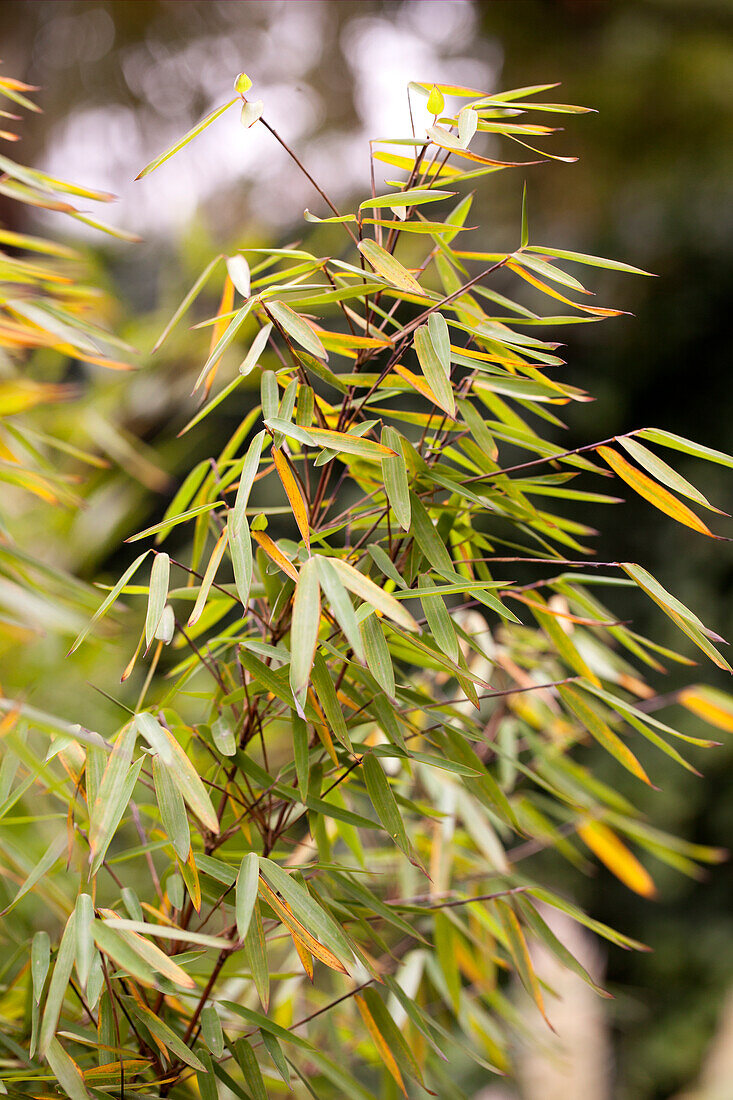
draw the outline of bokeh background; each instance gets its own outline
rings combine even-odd
[[[592,282],[602,303],[629,311],[627,318],[569,329],[567,380],[591,391],[597,402],[574,406],[559,442],[569,448],[643,425],[661,426],[722,450],[733,450],[733,372],[730,367],[733,252],[733,5],[730,0],[47,0],[3,0],[0,21],[4,72],[39,85],[44,114],[26,119],[20,159],[50,172],[113,191],[120,197],[107,220],[144,240],[134,244],[85,235],[99,278],[120,303],[110,321],[141,350],[135,378],[94,379],[95,411],[84,430],[110,448],[100,407],[120,424],[111,455],[133,475],[96,474],[87,490],[89,509],[71,519],[28,512],[27,537],[83,578],[117,577],[131,558],[121,539],[160,516],[183,472],[235,423],[227,414],[207,419],[209,436],[175,438],[194,409],[189,394],[205,345],[184,328],[154,360],[146,354],[167,317],[214,251],[297,240],[304,227],[293,214],[319,201],[266,132],[246,132],[228,115],[154,176],[132,183],[141,166],[227,96],[236,72],[248,71],[270,119],[339,202],[368,188],[368,137],[407,133],[406,83],[411,79],[462,83],[489,91],[561,80],[557,98],[594,107],[598,114],[569,116],[552,149],[580,156],[577,165],[547,164],[527,170],[532,241],[623,259],[658,274],[657,280],[600,272]],[[596,916],[654,947],[648,955],[609,951],[602,961],[614,999],[604,1010],[613,1052],[597,1096],[636,1100],[714,1095],[698,1084],[712,1044],[725,1047],[725,1003],[733,988],[733,876],[725,863],[696,882],[658,864],[659,900],[640,902],[607,874],[566,885]],[[733,548],[689,534],[636,500],[589,518],[603,529],[598,548],[600,558],[639,561],[725,637],[733,636]],[[661,791],[644,796],[651,820],[692,840],[727,847],[733,834],[733,754],[730,743],[694,759],[706,776],[701,781],[654,758]],[[82,661],[61,667],[58,643],[41,637],[22,662],[5,653],[3,682],[77,721],[80,702],[101,725],[113,712],[85,681],[104,685],[104,671]],[[517,239],[522,179],[514,172],[481,179],[474,208],[487,250],[511,248]],[[720,508],[733,512],[733,480],[724,467],[678,464]],[[661,643],[679,644],[662,621],[637,600],[614,607]],[[0,199],[0,220],[11,229],[33,230],[38,214]],[[550,864],[544,870],[564,886],[565,869]],[[732,1069],[716,1099],[733,1096]],[[706,667],[700,676],[725,688],[725,680]],[[680,674],[671,672],[660,691],[677,687]]]

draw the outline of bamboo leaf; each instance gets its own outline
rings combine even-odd
[[[686,506],[665,489],[629,464],[619,453],[606,446],[599,446],[596,450],[615,473],[630,485],[637,493],[656,507],[679,522],[701,533],[714,537],[708,526]]]
[[[454,196],[457,192],[423,188],[412,188],[390,194],[368,198],[360,205],[359,209],[372,208],[389,208],[415,206],[437,201]]]
[[[80,646],[96,622],[102,618],[117,599],[150,551],[145,551],[130,565],[94,614],[88,625],[76,638],[69,651],[69,656]]]
[[[49,1043],[45,1053],[46,1059],[56,1079],[71,1100],[89,1100],[89,1094],[84,1083],[84,1079],[77,1064],[54,1037]]]
[[[632,437],[620,437],[618,441],[647,472],[660,482],[684,496],[719,514],[723,514],[708,501],[698,490],[666,463]]]
[[[362,761],[362,767],[368,795],[382,825],[394,843],[412,860],[412,854],[404,823],[398,809],[393,792],[376,757],[369,752]]]
[[[361,240],[358,245],[359,250],[375,271],[400,289],[422,294],[422,289],[413,275],[394,257],[374,241],[368,240]]]
[[[194,625],[200,618],[205,606],[220,563],[227,545],[228,531],[226,527],[220,535],[213,549],[192,611],[187,623],[189,627]]]
[[[207,127],[233,105],[238,101],[238,97],[235,98],[216,108],[207,115],[198,123],[181,139],[166,151],[148,164],[138,175],[136,179],[140,179],[156,169],[201,133]]]
[[[300,718],[304,716],[302,705],[310,678],[318,637],[321,613],[320,592],[317,563],[315,559],[309,558],[302,567],[296,584],[291,629],[291,647],[290,684]]]
[[[446,364],[443,356],[439,356],[433,343],[428,324],[419,327],[414,333],[414,345],[423,374],[440,407],[451,417],[455,417],[455,400],[450,378],[450,361]]]
[[[408,631],[419,632],[419,627],[412,615],[396,600],[363,574],[348,563],[338,558],[328,558],[330,562],[340,577],[345,587],[351,591],[370,606],[381,612]]]
[[[330,561],[325,557],[320,555],[315,558],[321,586],[329,603],[331,610],[355,654],[359,660],[364,660],[364,653],[359,626],[351,600],[337,572]]]
[[[362,621],[361,628],[365,657],[368,668],[380,686],[391,700],[395,698],[395,681],[393,663],[381,625],[376,615],[372,614]]]
[[[405,531],[409,531],[411,520],[411,509],[407,465],[401,448],[400,437],[394,429],[385,425],[382,430],[382,443],[393,451],[395,455],[385,455],[382,459],[382,470],[387,496],[399,524]]]
[[[222,1026],[216,1007],[212,1004],[207,1004],[202,1010],[200,1019],[203,1039],[210,1052],[219,1060],[224,1054],[224,1042]]]
[[[376,1047],[379,1054],[387,1069],[404,1095],[407,1095],[401,1073],[389,1046],[379,1029],[366,1001],[361,995],[357,995],[354,999],[364,1023]]]
[[[293,514],[307,549],[310,550],[310,533],[307,506],[303,493],[284,455],[277,447],[273,446],[272,455],[276,470],[292,508]]]
[[[190,830],[183,798],[169,768],[164,763],[160,756],[156,754],[153,758],[153,774],[156,797],[164,829],[170,840],[179,859],[186,861],[190,847]]]
[[[268,300],[266,308],[269,314],[296,343],[318,359],[328,361],[328,355],[319,338],[311,326],[297,313],[284,302],[275,300]]]
[[[66,923],[57,954],[47,996],[41,1025],[38,1049],[39,1056],[45,1057],[52,1044],[68,987],[73,966],[76,948],[76,936],[75,925],[76,915],[73,911]]]
[[[656,893],[655,885],[649,874],[632,853],[608,827],[598,821],[589,820],[578,824],[577,829],[578,834],[588,847],[608,868],[614,875],[630,889],[640,895],[649,898],[654,897]]]
[[[257,898],[259,873],[259,859],[255,852],[251,852],[243,857],[237,877],[236,884],[236,896],[235,908],[237,932],[240,939],[244,939],[247,934]]]

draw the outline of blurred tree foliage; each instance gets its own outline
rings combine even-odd
[[[590,387],[600,401],[575,409],[563,441],[569,447],[650,422],[729,450],[733,384],[727,367],[727,303],[733,290],[731,174],[733,103],[733,11],[727,0],[596,0],[497,0],[469,5],[476,30],[461,54],[493,68],[504,87],[562,75],[564,98],[597,108],[601,116],[572,135],[581,162],[564,172],[536,172],[530,185],[530,206],[538,211],[537,235],[591,252],[623,258],[657,272],[659,280],[613,286],[613,304],[633,311],[636,317],[572,333],[569,381]],[[35,0],[1,5],[0,24],[6,70],[46,87],[45,115],[28,128],[23,160],[39,164],[67,120],[84,108],[132,107],[153,139],[180,132],[209,106],[207,85],[189,57],[188,67],[167,64],[192,46],[210,43],[206,59],[224,38],[246,66],[253,33],[264,34],[282,4]],[[669,876],[654,908],[639,907],[604,874],[584,899],[604,918],[657,948],[648,956],[612,954],[610,982],[618,983],[619,1097],[658,1100],[693,1076],[733,972],[729,876],[719,872],[700,885]],[[619,556],[643,561],[671,589],[729,636],[733,633],[733,612],[725,598],[731,587],[732,553],[655,519],[647,508],[630,500],[616,529],[608,516],[599,555],[612,543]],[[205,218],[181,242],[161,241],[98,257],[110,280],[136,308],[139,319],[123,333],[144,350],[152,344],[158,313],[177,300],[169,275],[179,269],[182,289],[209,250],[211,237],[223,245],[238,224],[258,233],[245,196],[228,187],[226,205],[209,201]],[[360,117],[356,70],[348,57],[351,28],[366,19],[400,27],[435,48],[426,11],[445,4],[358,2],[298,4],[317,21],[323,42],[299,80],[318,94],[325,106],[308,133],[306,154]],[[191,457],[175,437],[191,411],[187,399],[196,355],[183,335],[129,387],[107,382],[109,407],[122,407],[125,432],[154,442],[171,473]],[[698,764],[708,773],[704,781],[668,774],[648,800],[656,820],[693,840],[724,844],[733,827],[728,792],[733,774],[730,748]],[[53,535],[73,549],[69,566],[88,575],[102,567],[117,575],[131,557],[108,556],[121,529],[157,518],[169,498],[146,485],[122,491],[112,475],[100,473],[94,486],[96,517],[103,501],[104,533],[77,519],[74,540],[59,519]],[[499,177],[485,188],[478,216],[509,243],[515,201]],[[171,77],[154,108],[124,62],[135,48]],[[711,466],[698,473],[702,490],[725,506],[722,472]],[[38,667],[13,673],[27,685],[60,656],[56,650],[40,654]],[[0,217],[13,228],[28,228],[29,222],[2,205]],[[232,430],[224,417],[211,420],[212,433]],[[451,46],[441,44],[450,74]],[[165,283],[166,301],[158,302],[158,287]],[[602,279],[598,296],[609,296]]]

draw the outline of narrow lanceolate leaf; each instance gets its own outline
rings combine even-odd
[[[393,285],[401,289],[423,295],[423,291],[415,277],[393,256],[374,241],[368,240],[361,240],[358,245],[359,250],[375,271],[386,279]]]
[[[263,1010],[267,1013],[269,1006],[269,970],[266,951],[266,944],[259,900],[255,905],[249,927],[243,943],[243,953],[252,976]]]
[[[668,491],[634,467],[610,447],[600,446],[595,448],[615,473],[630,485],[637,493],[656,507],[679,522],[701,533],[714,537],[712,532],[700,518]]]
[[[49,1043],[45,1052],[46,1059],[58,1083],[71,1100],[89,1100],[89,1095],[80,1068],[62,1046],[57,1039],[53,1038]]]
[[[360,630],[351,599],[337,572],[328,558],[319,555],[316,559],[319,578],[321,586],[330,606],[331,611],[342,630],[349,644],[359,660],[364,660],[364,655]]]
[[[459,139],[464,149],[468,146],[477,129],[478,123],[478,113],[468,106],[459,111],[457,118]]]
[[[338,558],[328,558],[338,573],[345,587],[351,591],[370,606],[380,611],[406,630],[419,632],[420,628],[413,616],[393,597],[384,591],[370,579],[361,573],[348,563]]]
[[[733,456],[717,450],[703,446],[685,438],[670,432],[654,428],[647,428],[635,433],[637,436],[653,443],[683,452],[694,457],[705,459],[728,467],[733,469]]]
[[[319,338],[313,329],[303,317],[282,301],[269,300],[266,307],[273,320],[278,323],[288,336],[308,352],[319,359],[328,360],[328,355]]]
[[[207,392],[215,374],[215,369],[223,354],[233,341],[247,318],[254,304],[254,299],[249,299],[234,316],[216,341],[200,372],[193,388],[194,394],[208,379]],[[228,303],[225,302],[223,307],[226,311]],[[230,290],[230,297],[233,297],[233,290]],[[214,328],[215,336],[218,330]]]
[[[684,496],[719,514],[725,514],[711,504],[701,492],[665,462],[632,437],[620,437],[618,441],[646,471],[657,480]]]
[[[347,433],[312,427],[308,429],[308,434],[315,444],[340,453],[348,453],[374,460],[378,460],[390,455],[390,450],[382,444]]]
[[[262,430],[255,436],[250,444],[243,465],[233,511],[234,515],[234,528],[238,531],[244,518],[252,486],[257,475],[266,432]]]
[[[75,925],[76,947],[75,963],[79,981],[83,989],[86,989],[94,951],[94,945],[92,933],[92,925],[94,918],[94,905],[90,894],[83,892],[78,895],[75,907]]]
[[[163,1045],[168,1051],[187,1065],[200,1072],[205,1072],[206,1068],[199,1058],[192,1052],[182,1038],[178,1035],[153,1012],[143,1004],[136,1004],[132,1011],[138,1016],[150,1031]]]
[[[161,726],[162,733],[168,744],[172,759],[170,767],[170,777],[177,786],[186,803],[207,829],[216,834],[219,832],[219,822],[206,789],[196,769],[173,734]],[[167,767],[161,756],[160,762],[162,769]]]
[[[307,506],[301,488],[284,455],[277,447],[273,447],[271,452],[277,472],[291,506],[293,514],[307,549],[310,550],[310,535]]]
[[[148,164],[138,175],[135,179],[140,179],[156,169],[201,133],[207,127],[234,104],[239,101],[239,96],[213,110],[198,123],[181,139],[171,147]]]
[[[424,376],[429,386],[440,406],[451,417],[455,417],[455,400],[450,377],[450,359],[446,364],[444,356],[439,355],[433,342],[430,330],[427,324],[419,327],[414,333],[414,346]]]
[[[186,295],[176,310],[153,347],[153,353],[158,350],[167,337],[195,299],[222,258],[220,254],[212,259]]]
[[[251,535],[267,556],[271,560],[290,578],[297,583],[298,577],[298,571],[290,560],[282,552],[278,546],[265,531],[252,530]]]
[[[203,1039],[210,1052],[217,1058],[221,1058],[224,1053],[224,1042],[221,1022],[215,1006],[208,1003],[201,1012],[201,1026]]]
[[[96,871],[102,860],[126,807],[129,794],[125,800],[127,789],[125,780],[129,775],[134,747],[137,735],[137,726],[132,722],[119,735],[107,762],[96,799],[92,808],[89,834],[90,850],[92,861],[92,874]]]
[[[0,914],[3,917],[9,914],[23,897],[32,890],[37,883],[42,880],[60,857],[66,846],[67,842],[65,834],[61,833],[54,838],[44,854],[24,881],[10,904]]]
[[[382,428],[382,443],[393,451],[395,455],[385,455],[382,459],[382,471],[388,500],[398,522],[404,531],[409,531],[411,520],[411,509],[408,478],[406,461],[402,452],[399,436],[395,430],[387,425]]]
[[[76,638],[69,651],[70,656],[82,643],[96,622],[100,620],[114,603],[150,551],[145,551],[130,565],[94,614],[89,623]]]
[[[219,537],[213,550],[202,581],[197,598],[187,624],[189,626],[195,625],[203,611],[227,544],[227,529],[226,527]]]
[[[457,637],[449,614],[442,596],[436,590],[436,595],[421,595],[421,601],[430,631],[441,650],[456,664],[459,658],[459,649]],[[429,589],[436,588],[428,574],[423,574],[420,578],[420,587]]]
[[[239,374],[246,377],[255,367],[266,345],[273,327],[272,323],[268,322],[259,331],[253,341],[247,354],[239,367]]]
[[[259,859],[256,853],[252,852],[243,857],[236,881],[235,912],[238,937],[243,940],[247,935],[258,894],[259,866]]]
[[[651,786],[649,778],[641,764],[626,745],[596,713],[579,691],[570,686],[562,686],[558,689],[561,697],[569,709],[579,720],[590,734],[629,771],[644,782]]]
[[[656,893],[655,885],[650,875],[633,854],[609,828],[600,822],[590,820],[577,825],[577,833],[594,854],[600,859],[613,874],[631,890],[645,897],[654,897]]]
[[[384,1064],[402,1092],[407,1097],[407,1093],[400,1070],[389,1045],[382,1034],[363,996],[357,994],[354,999],[362,1019],[371,1037]]]
[[[303,703],[309,681],[318,638],[321,610],[317,561],[311,557],[301,569],[295,592],[291,630],[291,647],[290,684],[299,714],[304,718]]]
[[[368,795],[382,825],[394,843],[411,859],[411,850],[404,823],[401,816],[393,793],[381,765],[372,753],[367,753],[362,762],[362,767]]]
[[[36,1004],[39,1005],[48,972],[50,961],[50,937],[44,929],[35,933],[32,941],[31,954],[31,967],[33,998]]]
[[[179,859],[186,861],[190,848],[190,833],[188,819],[183,798],[170,770],[162,761],[160,756],[153,756],[153,774],[156,797],[164,829],[170,840]]]
[[[454,196],[457,192],[423,188],[414,188],[366,199],[361,204],[359,209],[370,208],[388,208],[416,206]]]
[[[135,933],[139,934],[131,942],[138,946],[142,936],[154,936],[159,939],[190,944],[221,950],[228,945],[228,941],[223,938],[192,931],[171,925],[157,924],[127,919],[112,918],[103,922],[119,934]],[[190,979],[186,979],[185,984],[190,984]],[[142,942],[149,945],[149,941],[143,940]],[[170,962],[166,965],[177,965]]]
[[[236,529],[233,509],[228,516],[227,523],[229,552],[232,563],[237,594],[244,608],[248,607],[249,597],[253,575],[253,559],[250,529],[245,518]]]
[[[331,950],[342,962],[349,963],[353,962],[353,954],[345,935],[337,922],[290,874],[269,858],[261,858],[260,863],[261,873],[273,889],[281,895],[296,917],[323,945]]]
[[[54,1037],[71,976],[76,949],[75,912],[72,912],[66,923],[57,954],[49,987],[41,1026],[38,1052],[41,1057],[45,1057]]]
[[[366,663],[371,673],[390,699],[395,699],[395,680],[393,664],[381,624],[375,615],[371,614],[363,621],[361,626]]]

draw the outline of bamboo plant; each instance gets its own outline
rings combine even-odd
[[[630,799],[591,771],[594,744],[640,785],[652,785],[657,751],[693,773],[685,747],[708,744],[656,717],[663,663],[692,664],[687,642],[729,672],[718,637],[639,563],[596,560],[583,505],[618,499],[603,492],[612,478],[702,537],[716,537],[691,506],[719,513],[667,460],[677,452],[733,467],[733,458],[660,429],[644,428],[568,451],[553,442],[561,408],[588,395],[563,381],[556,331],[619,314],[591,303],[577,273],[598,267],[645,276],[627,264],[534,243],[524,200],[515,250],[501,253],[471,249],[471,187],[486,174],[572,158],[541,152],[556,117],[585,110],[540,99],[553,85],[489,94],[463,87],[411,84],[412,135],[371,144],[371,188],[356,208],[341,211],[272,127],[240,74],[233,97],[143,171],[151,172],[235,103],[245,126],[264,127],[313,182],[318,214],[305,211],[306,233],[298,245],[244,250],[212,259],[162,334],[181,320],[209,281],[221,280],[208,351],[193,389],[200,402],[183,432],[206,433],[208,415],[223,403],[237,424],[226,444],[190,470],[158,524],[130,536],[143,546],[72,647],[77,648],[118,599],[140,606],[140,641],[123,675],[144,681],[118,730],[58,729],[19,703],[4,730],[1,813],[62,811],[66,823],[38,824],[39,858],[23,882],[6,876],[6,913],[22,916],[22,936],[7,924],[0,1005],[5,1086],[12,1095],[88,1097],[319,1097],[462,1096],[474,1062],[482,1075],[511,1072],[511,1035],[523,1026],[508,991],[521,982],[551,1024],[553,999],[533,970],[531,944],[538,940],[592,986],[594,981],[549,930],[547,912],[558,908],[619,949],[643,946],[591,917],[532,869],[532,855],[550,848],[581,875],[596,859],[638,895],[655,894],[650,858],[689,871],[720,853],[673,838],[647,824]],[[686,637],[681,655],[639,634],[612,611],[619,585],[655,602]],[[733,704],[723,693],[692,683],[674,698],[722,730],[733,728]],[[255,382],[260,401],[245,414],[241,397]],[[519,301],[496,288],[513,279]]]

